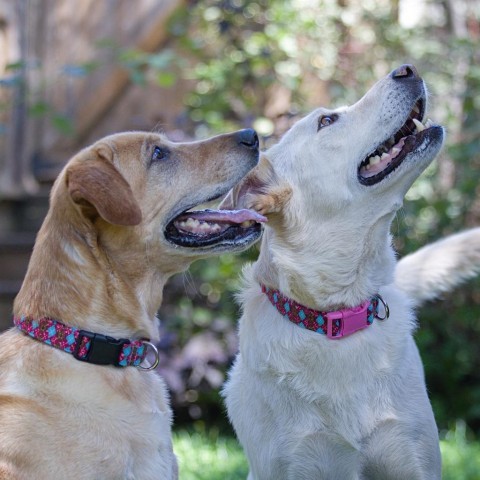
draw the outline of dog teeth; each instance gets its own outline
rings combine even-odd
[[[241,227],[243,228],[247,228],[253,225],[255,223],[251,220],[247,220],[249,221],[245,221],[241,223]]]
[[[373,155],[366,160],[364,167],[367,170],[381,162],[387,162],[398,156],[402,148],[405,141],[404,136],[397,142],[395,141],[395,137],[394,135],[388,139],[381,145],[376,150],[377,155]],[[431,119],[427,119],[424,125],[418,118],[411,118],[415,127],[417,133],[421,132],[434,125]],[[413,109],[414,113],[419,113],[419,109],[416,105]]]
[[[198,227],[200,224],[201,223],[197,220],[192,218],[188,218],[187,221],[183,221],[178,224],[183,228],[189,228],[193,229]]]
[[[391,157],[394,158],[401,152],[401,148],[395,147],[394,146],[391,150]]]
[[[210,223],[201,221],[198,227],[199,230],[204,233],[209,232],[215,233],[221,230],[221,226],[217,223],[211,224]]]
[[[417,105],[415,105],[412,110],[416,113],[420,113],[420,111]]]
[[[425,130],[426,126],[421,123],[418,119],[414,118],[412,119],[416,127],[418,132]]]
[[[217,223],[213,223],[213,224],[192,218],[189,218],[186,220],[178,222],[177,227],[185,231],[198,234],[216,233],[222,230],[222,226]]]

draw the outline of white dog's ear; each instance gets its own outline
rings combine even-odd
[[[109,147],[105,146],[91,148],[82,154],[80,161],[74,163],[67,169],[66,176],[67,187],[72,200],[78,205],[86,215],[90,216],[95,213],[111,224],[129,226],[138,225],[142,219],[142,214],[139,206],[128,183],[111,162],[111,157],[113,153]]]
[[[286,182],[281,180],[275,172],[274,168],[270,161],[266,155],[262,155],[259,162],[258,166],[252,170],[238,186],[230,192],[228,197],[236,208],[247,208],[252,209],[263,215],[273,214],[282,211],[287,202],[290,198],[292,193],[292,188]]]

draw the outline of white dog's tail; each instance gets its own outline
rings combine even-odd
[[[419,306],[427,301],[435,298],[443,293],[451,291],[460,284],[480,272],[480,228],[474,228],[445,238],[428,245],[411,254],[404,257],[397,264],[395,272],[395,284],[410,297],[415,306]]]

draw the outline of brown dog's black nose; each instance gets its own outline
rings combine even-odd
[[[259,140],[256,131],[252,129],[245,129],[237,132],[237,137],[239,144],[240,144],[252,149],[258,149],[259,145]]]
[[[408,64],[406,64],[401,66],[396,69],[391,73],[391,77],[394,79],[401,79],[408,78],[419,79],[421,78],[416,69],[414,65]]]

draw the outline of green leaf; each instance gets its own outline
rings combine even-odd
[[[64,115],[60,114],[52,115],[51,122],[55,129],[61,133],[69,136],[73,135],[74,131],[74,126],[72,120],[68,117]]]
[[[41,116],[46,114],[50,112],[52,110],[51,109],[50,105],[45,102],[41,101],[35,103],[29,107],[29,114],[35,117]]]
[[[117,43],[114,39],[108,38],[103,38],[98,40],[97,39],[94,43],[94,47],[95,46],[98,48],[116,48],[118,47]]]
[[[6,65],[5,67],[5,71],[18,70],[24,68],[26,65],[26,63],[22,61],[18,61],[18,62],[11,63]]]
[[[170,87],[174,85],[176,80],[176,76],[174,73],[168,72],[159,72],[156,77],[157,84],[162,87],[166,87],[166,88]]]

